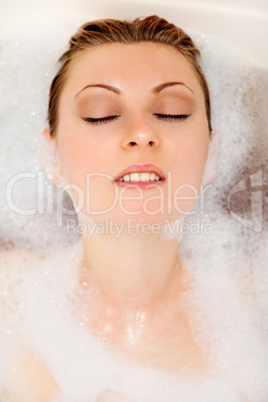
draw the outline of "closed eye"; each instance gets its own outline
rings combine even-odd
[[[107,116],[99,118],[94,118],[90,117],[82,118],[85,122],[92,124],[104,124],[114,120],[121,116],[119,115],[110,115],[112,116]]]
[[[192,115],[190,114],[181,114],[177,115],[167,114],[154,113],[154,117],[155,116],[163,120],[168,121],[172,121],[185,120]]]
[[[168,114],[154,113],[154,116],[166,121],[178,121],[185,120],[192,115],[190,114],[182,114],[176,115]],[[119,115],[110,115],[112,116],[107,116],[99,118],[95,118],[89,117],[81,118],[86,122],[92,124],[104,124],[112,121],[121,116]]]

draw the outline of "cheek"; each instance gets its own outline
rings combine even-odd
[[[175,176],[180,180],[189,181],[189,183],[199,183],[202,179],[203,173],[205,166],[208,152],[209,140],[209,135],[207,129],[200,131],[201,130],[189,132],[187,132],[184,138],[179,138],[173,146],[174,148],[172,161],[174,174],[176,172]]]
[[[206,138],[203,137],[199,139],[196,139],[189,144],[188,151],[185,156],[185,164],[188,168],[188,171],[192,178],[196,180],[197,182],[201,181],[203,174],[207,158],[209,141],[208,136],[208,132],[205,135]]]
[[[172,173],[172,191],[174,202],[176,205],[176,210],[186,212],[190,210],[196,202],[200,193],[207,156],[208,151],[209,137],[207,128],[205,125],[204,130],[200,131],[187,132],[187,139],[185,135],[183,141],[178,139],[176,143],[176,148],[170,161],[170,170]]]
[[[59,143],[59,159],[61,172],[64,177],[66,177],[67,181],[72,180],[72,182],[80,182],[86,174],[92,172],[96,172],[99,170],[101,161],[102,159],[99,154],[97,145],[92,142],[93,141],[76,138],[65,136]]]
[[[64,181],[67,182],[71,191],[73,200],[78,208],[85,211],[90,215],[93,211],[94,217],[100,211],[107,211],[113,204],[116,195],[112,176],[107,171],[107,165],[111,152],[110,147],[101,146],[100,141],[95,141],[82,135],[80,139],[65,135],[63,139],[58,141],[59,158],[60,164],[60,171]]]

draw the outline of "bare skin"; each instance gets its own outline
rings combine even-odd
[[[125,298],[117,291],[117,297],[111,297],[106,293],[102,293],[97,285],[93,283],[93,274],[89,275],[84,263],[81,273],[80,283],[85,289],[84,295],[92,286],[94,290],[93,304],[98,308],[88,311],[88,325],[89,331],[102,339],[127,357],[142,364],[148,364],[156,368],[181,374],[186,371],[192,373],[202,372],[205,366],[200,347],[192,336],[190,324],[187,317],[187,312],[180,306],[189,288],[189,279],[182,268],[176,253],[176,241],[171,241],[167,252],[172,260],[171,251],[174,246],[174,268],[170,273],[170,278],[167,282],[168,291],[163,291],[161,287],[153,296],[149,297],[146,291],[142,297],[135,297],[135,293],[128,299],[128,303],[124,302]],[[35,357],[33,353],[29,352],[18,362],[13,365],[18,366],[20,375],[16,380],[16,387],[5,390],[5,396],[8,401],[43,402],[52,400],[60,394],[60,390],[49,371],[43,362]],[[102,401],[108,401],[117,395],[108,393],[102,396]],[[121,284],[123,290],[127,282]],[[179,353],[174,353],[175,349]]]
[[[56,135],[52,141],[58,155],[57,170],[68,182],[77,184],[86,193],[84,178],[88,172],[103,172],[115,176],[129,165],[149,163],[158,166],[168,179],[168,172],[173,174],[170,184],[173,192],[186,182],[199,191],[207,156],[209,136],[203,93],[197,78],[190,65],[179,53],[167,46],[156,44],[144,43],[131,46],[120,45],[104,46],[86,52],[72,68],[61,97],[59,112],[59,123]],[[200,347],[194,339],[187,313],[182,307],[183,298],[189,289],[189,280],[180,263],[177,239],[163,241],[160,234],[131,234],[125,228],[118,239],[111,234],[84,236],[83,284],[95,288],[93,304],[101,307],[88,313],[89,330],[127,356],[141,363],[182,374],[185,369],[195,372],[206,368]],[[97,177],[93,184],[93,206],[107,206],[103,201],[109,202],[114,194],[114,184]],[[46,391],[51,388],[51,396],[56,389],[55,382],[41,363],[35,361],[33,370],[27,370],[28,363],[23,363],[26,369],[24,375],[26,384],[31,377],[45,384]],[[180,215],[172,205],[171,216],[161,213],[154,215],[143,212],[137,216],[140,223],[162,223],[167,216],[172,221]],[[126,224],[130,216],[120,208],[116,208],[110,213],[97,217],[101,222],[105,216],[117,223]],[[119,115],[118,120],[98,126],[83,122],[84,116],[101,117],[113,114]],[[102,88],[83,88],[92,83],[102,83],[118,88],[120,95]],[[158,113],[190,116],[176,121],[159,117]],[[140,202],[127,201],[124,205],[129,212],[141,207]],[[145,199],[159,194],[158,187],[143,191]],[[193,198],[179,204],[187,212],[194,203]],[[168,180],[161,187],[165,203],[168,195]],[[80,222],[87,221],[86,211],[81,211]],[[131,196],[137,195],[130,187],[124,194]],[[50,132],[45,130],[44,135],[51,141]],[[192,196],[192,190],[181,195]],[[149,201],[154,211],[156,202]]]
[[[60,394],[60,391],[55,381],[45,365],[42,361],[35,357],[33,353],[24,351],[24,355],[23,359],[12,361],[11,366],[17,367],[17,374],[15,379],[13,378],[12,367],[10,367],[10,376],[12,379],[13,385],[4,389],[4,396],[6,401],[11,402],[48,402],[52,400]]]
[[[152,164],[160,168],[167,180],[168,172],[172,172],[172,179],[163,181],[161,186],[163,198],[166,204],[170,183],[173,197],[177,188],[186,183],[200,191],[208,151],[209,135],[202,89],[192,67],[184,57],[170,47],[158,44],[144,43],[132,45],[107,45],[85,52],[71,68],[60,102],[57,134],[52,138],[48,129],[43,133],[55,148],[57,159],[55,172],[59,172],[58,182],[63,176],[67,183],[76,184],[86,194],[86,176],[88,172],[106,173],[114,178],[129,165]],[[80,282],[85,289],[83,297],[87,298],[87,290],[95,290],[90,292],[93,309],[87,311],[88,330],[128,357],[143,364],[179,374],[187,372],[193,375],[204,373],[207,367],[202,352],[203,346],[196,341],[189,314],[183,303],[193,284],[179,261],[177,239],[165,240],[157,233],[129,233],[125,226],[119,239],[110,234],[83,236],[84,256]],[[40,387],[45,387],[47,393],[34,400],[47,400],[57,392],[57,385],[42,363],[32,362],[32,355],[27,362],[23,362],[25,386],[34,380],[39,381]],[[116,184],[100,176],[93,179],[92,207],[105,210],[113,198]],[[164,219],[169,217],[171,222],[190,211],[195,201],[190,198],[181,202],[184,213],[180,213],[172,206],[170,214],[165,213],[148,214],[143,211],[137,217],[139,223],[163,225]],[[126,225],[130,216],[118,204],[108,213],[100,213],[96,220],[101,223],[106,217],[114,222]],[[136,213],[142,206],[140,200],[126,202],[125,206],[130,213]],[[97,125],[84,120],[89,117],[96,119],[116,115],[116,119]],[[145,201],[159,194],[159,186],[142,192]],[[78,214],[81,222],[87,223],[93,216],[83,208]],[[188,115],[180,119],[163,118],[163,115]],[[151,202],[151,213],[158,209],[157,202]],[[125,193],[131,197],[137,194],[129,187]],[[114,89],[108,90],[96,85],[100,83]],[[112,400],[108,393],[102,400]],[[75,204],[79,201],[73,192]],[[182,194],[191,197],[192,192]]]
[[[124,227],[118,239],[112,233],[83,235],[85,284],[95,289],[91,305],[100,305],[96,312],[88,311],[89,329],[128,356],[156,367],[180,373],[186,369],[195,371],[206,368],[200,348],[194,339],[187,311],[182,308],[183,300],[191,285],[190,281],[180,263],[177,239],[168,240],[150,229],[148,233],[128,231],[130,218],[136,218],[137,223],[163,225],[166,219],[171,222],[188,213],[194,204],[193,189],[199,194],[207,157],[209,141],[209,132],[202,88],[191,65],[180,53],[165,45],[149,43],[141,43],[133,45],[112,44],[102,46],[84,53],[71,68],[60,101],[58,126],[54,138],[47,129],[44,134],[55,148],[57,156],[57,170],[66,182],[80,187],[84,194],[88,194],[86,182],[87,172],[95,172],[95,177],[90,179],[90,207],[101,212],[96,216],[84,206],[78,214],[80,222],[87,224],[92,220],[101,224],[106,219]],[[150,189],[141,188],[137,195],[137,189],[119,186],[116,180],[103,179],[102,173],[116,177],[129,166],[148,166],[150,163],[162,172],[163,180]],[[174,200],[175,192],[186,183],[188,187],[180,198],[180,208],[176,208],[173,201],[169,212],[167,206],[168,195]],[[103,123],[85,122],[85,118],[98,118],[113,115],[117,118]],[[116,189],[119,195],[115,207],[106,212],[115,194]],[[159,194],[164,205],[162,210],[157,203]],[[79,200],[75,191],[71,193],[78,206]],[[170,119],[169,115],[184,116]]]
[[[112,265],[108,257],[109,249],[104,247],[105,252],[98,256],[97,265],[102,264],[103,268],[101,275],[99,270],[95,273],[91,264],[95,257],[89,255],[90,250],[95,250],[100,239],[90,240],[95,243],[85,256],[84,267],[81,283],[87,288],[93,287],[94,291],[91,300],[93,305],[98,306],[95,311],[90,310],[87,315],[89,327],[91,331],[128,356],[142,363],[146,363],[161,369],[173,371],[180,374],[185,370],[195,371],[204,369],[205,365],[200,347],[194,339],[187,311],[183,306],[184,299],[191,287],[191,280],[181,265],[177,251],[177,240],[166,242],[159,240],[159,245],[155,244],[156,240],[147,235],[139,245],[134,249],[133,240],[127,237],[112,245],[116,252],[116,247],[122,248],[121,253],[117,252],[118,259],[112,260],[116,265]],[[128,258],[128,268],[127,275],[122,263],[121,258]],[[154,273],[150,272],[152,259],[154,262]],[[161,269],[162,264],[166,264],[166,271]],[[145,253],[145,250],[152,250],[152,253]],[[175,349],[179,353],[174,353]]]

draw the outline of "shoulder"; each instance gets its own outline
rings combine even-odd
[[[24,318],[20,307],[22,303],[22,289],[25,283],[36,269],[42,265],[44,258],[41,254],[28,250],[16,248],[1,248],[0,253],[0,330],[1,337],[0,354],[1,358],[0,365],[0,393],[2,392],[4,400],[9,402],[26,401],[47,401],[58,392],[57,385],[53,379],[44,363],[37,357],[29,351],[24,331]]]
[[[8,381],[3,391],[4,397],[7,402],[18,402],[16,401],[25,402],[46,402],[50,401],[58,396],[60,391],[56,383],[45,365],[38,357],[31,353],[24,351],[19,358],[11,362],[10,367],[8,367]]]

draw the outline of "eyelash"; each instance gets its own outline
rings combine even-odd
[[[86,118],[82,118],[84,121],[90,124],[105,124],[114,120],[121,116],[119,115],[111,115],[113,116],[108,116],[100,118],[92,118],[90,117]],[[153,115],[165,121],[176,121],[181,120],[179,121],[185,120],[192,115],[183,114],[179,115],[163,114],[156,113]]]
[[[117,115],[113,115],[115,116],[108,116],[100,118],[93,118],[87,117],[89,118],[81,118],[86,122],[92,124],[104,124],[114,120],[121,116]]]
[[[188,114],[175,115],[167,114],[163,114],[155,113],[154,116],[156,116],[166,121],[171,121],[186,120],[189,116],[190,118],[191,114],[187,115]]]

